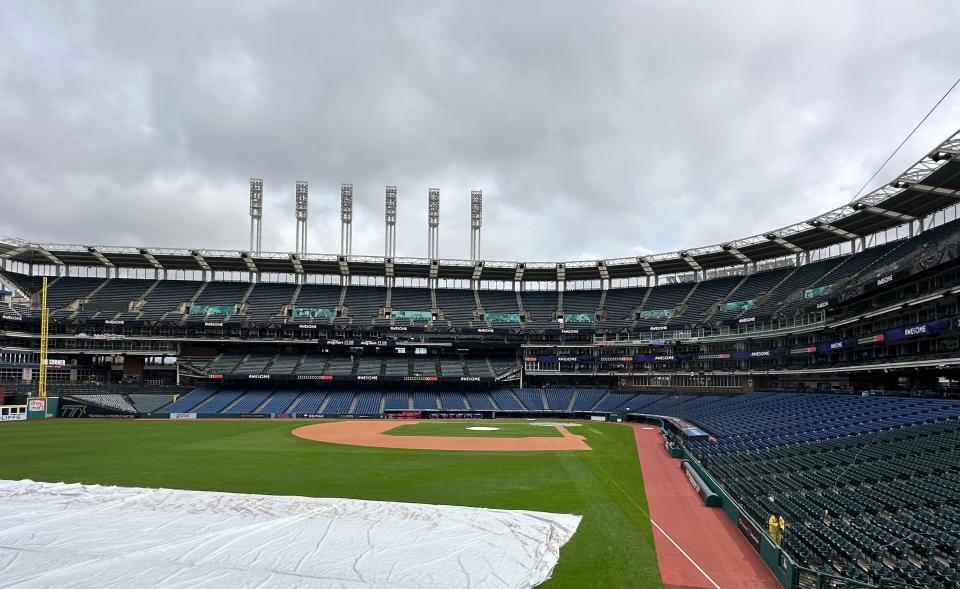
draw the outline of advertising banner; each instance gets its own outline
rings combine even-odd
[[[410,320],[426,320],[428,321],[433,319],[433,314],[429,311],[419,311],[397,310],[393,310],[391,313],[391,319]]]
[[[312,318],[327,319],[332,319],[336,317],[336,313],[333,309],[305,307],[294,307],[291,316],[295,319],[308,319]]]

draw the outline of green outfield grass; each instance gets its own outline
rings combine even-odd
[[[560,437],[561,433],[556,428],[547,426],[535,426],[528,422],[522,422],[444,421],[425,421],[414,424],[401,425],[383,433],[388,435],[405,436],[441,436],[464,437]],[[479,431],[466,429],[473,426],[486,427],[497,427],[496,431]],[[575,432],[578,428],[570,428]]]
[[[555,588],[661,588],[651,529],[632,429],[619,424],[587,423],[575,430],[586,437],[593,451],[569,452],[447,452],[368,448],[318,443],[291,436],[290,431],[307,421],[206,421],[84,420],[77,419],[0,424],[0,478],[41,480],[322,497],[339,497],[514,509],[527,509],[584,515],[581,526],[562,552],[553,578],[541,587]]]

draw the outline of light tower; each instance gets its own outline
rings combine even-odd
[[[471,261],[477,261],[480,255],[482,217],[482,191],[479,190],[471,192]]]
[[[299,180],[296,184],[296,207],[295,211],[296,221],[296,252],[304,255],[307,251],[307,230],[308,196],[308,182]]]
[[[341,184],[340,194],[341,198],[341,243],[340,254],[346,256],[350,256],[352,247],[352,223],[353,195],[352,184]]]
[[[261,250],[261,227],[262,213],[263,181],[259,178],[251,178],[249,191],[251,224],[250,229],[250,251],[256,254],[260,254]]]
[[[396,235],[395,230],[397,206],[397,190],[396,186],[386,186],[385,197],[385,258],[395,258]]]
[[[438,238],[439,216],[439,189],[435,188],[430,188],[428,192],[428,259],[438,259]]]

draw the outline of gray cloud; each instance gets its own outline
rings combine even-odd
[[[718,243],[799,221],[845,203],[959,73],[946,43],[960,14],[956,2],[862,2],[750,3],[612,3],[599,10],[582,3],[325,2],[203,3],[123,2],[1,3],[0,11],[0,233],[44,241],[246,249],[247,178],[260,175],[265,181],[264,246],[273,251],[293,248],[293,185],[298,178],[311,181],[311,249],[334,252],[339,245],[338,192],[340,181],[355,185],[354,253],[383,253],[383,185],[399,185],[398,255],[426,254],[426,190],[441,188],[441,256],[465,257],[469,250],[469,191],[485,190],[483,254],[486,258],[542,260],[612,257]],[[960,126],[960,93],[946,102],[875,182],[897,173]]]

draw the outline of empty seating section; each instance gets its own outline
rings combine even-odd
[[[413,392],[413,408],[422,410],[433,409],[438,409],[438,402],[437,397],[434,393],[422,392]]]
[[[333,355],[329,357],[329,361],[323,374],[340,375],[348,375],[353,373],[353,366],[354,360],[353,356],[343,355]]]
[[[491,371],[490,367],[485,359],[473,358],[466,358],[466,366],[470,376],[487,377],[495,376]]]
[[[563,309],[564,314],[581,314],[596,313],[600,308],[600,303],[602,295],[602,291],[596,290],[568,290],[563,293]],[[629,314],[629,309],[624,315]]]
[[[787,277],[796,268],[791,267],[759,272],[749,275],[739,286],[736,290],[728,294],[723,302],[752,301],[756,304],[757,299],[769,292],[779,283]],[[740,309],[725,311],[719,311],[710,317],[714,320],[726,320],[734,318],[741,314]]]
[[[385,306],[387,290],[385,287],[354,287],[352,286],[347,288],[344,304],[349,309],[349,315],[353,320],[354,324],[361,323],[365,324],[370,323],[372,319],[378,317],[380,313],[380,309]]]
[[[758,304],[754,312],[758,314],[772,312],[785,302],[787,298],[802,289],[810,287],[819,278],[831,271],[835,266],[841,262],[843,258],[834,258],[797,267],[788,277],[769,291]]]
[[[228,389],[221,389],[221,390],[193,409],[192,412],[201,413],[217,413],[223,410],[241,395],[243,391]]]
[[[245,353],[239,352],[224,352],[215,358],[211,363],[206,366],[205,371],[209,374],[224,374],[234,372],[246,355]]]
[[[166,280],[159,283],[151,291],[145,295],[145,303],[138,318],[142,320],[159,320],[169,313],[177,313],[180,305],[190,300],[203,283],[198,281],[188,281]]]
[[[385,376],[408,376],[410,372],[409,359],[404,356],[400,356],[396,357],[385,357]]]
[[[271,415],[269,414],[279,414],[288,413],[292,404],[301,394],[295,391],[281,391],[272,395],[266,403],[256,413]]]
[[[956,566],[960,548],[960,402],[928,399],[810,394],[754,393],[705,403],[703,398],[684,403],[688,418],[718,435],[715,441],[686,442],[687,447],[754,520],[763,524],[771,514],[781,515],[787,523],[781,546],[803,566],[882,586],[960,587],[960,572]]]
[[[487,316],[487,321],[490,322],[489,316],[492,314],[519,314],[518,302],[516,293],[512,291],[501,291],[481,290],[478,291],[480,302],[484,312]],[[497,321],[490,324],[505,326],[519,326],[519,322],[509,321]]]
[[[525,409],[520,403],[514,395],[512,390],[508,389],[497,390],[491,391],[491,395],[494,401],[501,411],[523,411]]]
[[[145,394],[129,394],[128,396],[138,413],[152,413],[171,402],[171,395]]]
[[[555,411],[567,411],[570,405],[574,391],[571,389],[546,389],[544,392],[548,410]]]
[[[332,312],[335,311],[339,304],[342,290],[341,286],[329,285],[322,285],[306,284],[302,286],[294,304],[294,308],[315,309],[324,309]],[[321,322],[327,322],[327,319],[314,319],[314,321]]]
[[[454,326],[469,326],[474,317],[474,312],[476,308],[476,304],[473,291],[469,290],[438,289],[435,291],[438,307],[442,312],[444,320],[449,322]]]
[[[695,283],[681,283],[656,286],[651,289],[649,295],[640,312],[655,312],[659,311],[674,312],[676,308],[684,299],[693,287]],[[645,325],[666,324],[670,319],[655,317],[648,317],[646,318],[638,318],[637,323]]]
[[[517,362],[513,359],[491,359],[491,363],[493,367],[494,373],[498,376],[507,372],[511,369],[517,367]]]
[[[615,411],[623,404],[635,396],[630,393],[610,393],[605,397],[595,406],[594,410],[601,412],[611,412]]]
[[[331,392],[327,403],[323,409],[323,413],[330,415],[343,415],[348,414],[354,399],[354,394],[350,392]]]
[[[639,307],[645,296],[647,288],[612,288],[607,291],[604,303],[604,318],[600,325],[615,328],[628,326],[633,322],[632,312]]]
[[[179,398],[169,405],[163,408],[163,412],[174,413],[190,412],[195,407],[206,400],[219,389],[215,386],[202,386]]]
[[[390,307],[394,311],[423,311],[427,312],[431,311],[433,306],[430,289],[426,288],[411,288],[395,287],[391,289]]]
[[[155,280],[133,279],[114,279],[109,281],[90,298],[84,306],[85,311],[101,311],[103,315],[112,316],[119,312],[125,312],[129,310],[131,302],[141,299],[146,291],[154,284]]]
[[[537,411],[541,411],[545,409],[544,400],[541,389],[522,388],[520,389],[515,389],[514,391],[521,402],[528,410]]]
[[[441,372],[443,376],[464,376],[464,368],[462,358],[441,357],[440,362]]]
[[[521,293],[521,300],[524,310],[529,316],[529,321],[540,324],[556,324],[556,320],[555,315],[558,308],[558,293],[550,291],[548,292],[526,291]]]
[[[300,355],[282,354],[283,353],[277,355],[267,369],[267,372],[271,374],[282,374],[286,375],[293,374],[302,357]]]
[[[381,371],[381,357],[377,356],[361,356],[358,358],[357,369],[357,375],[380,375]]]
[[[67,306],[76,301],[86,299],[88,295],[103,283],[105,279],[101,278],[69,277],[64,277],[57,280],[48,281],[47,308],[55,312]]]
[[[266,368],[271,362],[275,355],[272,351],[267,353],[251,353],[246,356],[234,370],[235,373],[258,374],[264,373]]]
[[[381,409],[382,395],[378,392],[364,392],[357,395],[356,407],[352,413],[356,415],[361,415],[372,416],[381,414]]]
[[[326,399],[326,393],[322,392],[308,392],[303,394],[290,410],[291,413],[299,415],[308,415],[319,414],[321,407]]]
[[[244,295],[250,286],[250,283],[230,282],[208,282],[193,304],[217,307],[218,306],[229,306],[239,305]],[[233,313],[224,313],[228,315]]]
[[[574,412],[583,411],[591,411],[597,404],[603,396],[607,393],[607,389],[577,389],[572,409]]]
[[[718,301],[726,298],[729,293],[743,280],[742,275],[698,282],[691,292],[682,311],[683,322],[695,322],[703,319],[706,315],[707,310]]]
[[[442,392],[438,394],[442,410],[462,410],[467,408],[464,396],[462,393],[448,392]]]
[[[239,414],[251,414],[271,395],[270,391],[252,391],[245,394],[231,406],[223,411],[226,413]]]
[[[410,407],[409,395],[405,392],[391,392],[386,394],[384,410],[408,410]]]
[[[436,363],[434,357],[426,356],[414,356],[414,372],[424,376],[436,376]]]
[[[471,409],[479,411],[490,410],[495,410],[496,408],[491,397],[485,393],[466,393],[467,402],[468,402]]]
[[[138,412],[136,408],[120,394],[78,394],[72,396],[77,399],[91,404],[110,409],[124,413],[133,413]]]
[[[323,356],[312,354],[305,354],[302,358],[299,368],[297,370],[297,374],[310,375],[319,375],[323,374],[329,360],[329,356]]]
[[[296,285],[288,284],[258,283],[254,287],[245,302],[244,313],[250,321],[267,321],[274,317],[283,317],[283,307],[290,302],[296,289]]]
[[[556,311],[577,315],[603,312],[595,326],[609,330],[621,330],[635,324],[641,327],[672,322],[651,312],[676,310],[681,313],[673,323],[697,323],[707,319],[723,322],[745,313],[791,317],[820,298],[802,298],[805,289],[829,286],[846,288],[851,279],[860,280],[872,274],[912,265],[923,252],[958,238],[960,223],[953,221],[922,232],[914,237],[867,248],[857,253],[792,267],[763,271],[749,275],[653,286],[563,291],[470,290],[466,289],[365,286],[342,286],[330,284],[250,283],[241,282],[85,277],[50,277],[48,299],[53,319],[103,320],[112,318],[147,321],[221,318],[239,323],[246,320],[260,328],[269,321],[328,322],[329,318],[285,317],[285,306],[337,311],[342,299],[348,315],[334,319],[334,324],[365,326],[398,321],[409,323],[419,320],[379,317],[388,300],[393,311],[440,311],[442,319],[432,320],[432,328],[480,326],[495,323],[500,327],[521,328],[520,321],[475,321],[478,301],[487,314],[519,314],[522,308],[528,314],[527,326],[538,330],[556,324]],[[4,280],[28,294],[38,294],[43,278],[0,270]],[[710,312],[718,302],[756,301],[755,309]],[[185,304],[192,301],[202,306],[227,307],[210,313],[198,312],[190,316]],[[647,317],[633,318],[633,311],[647,312]]]

